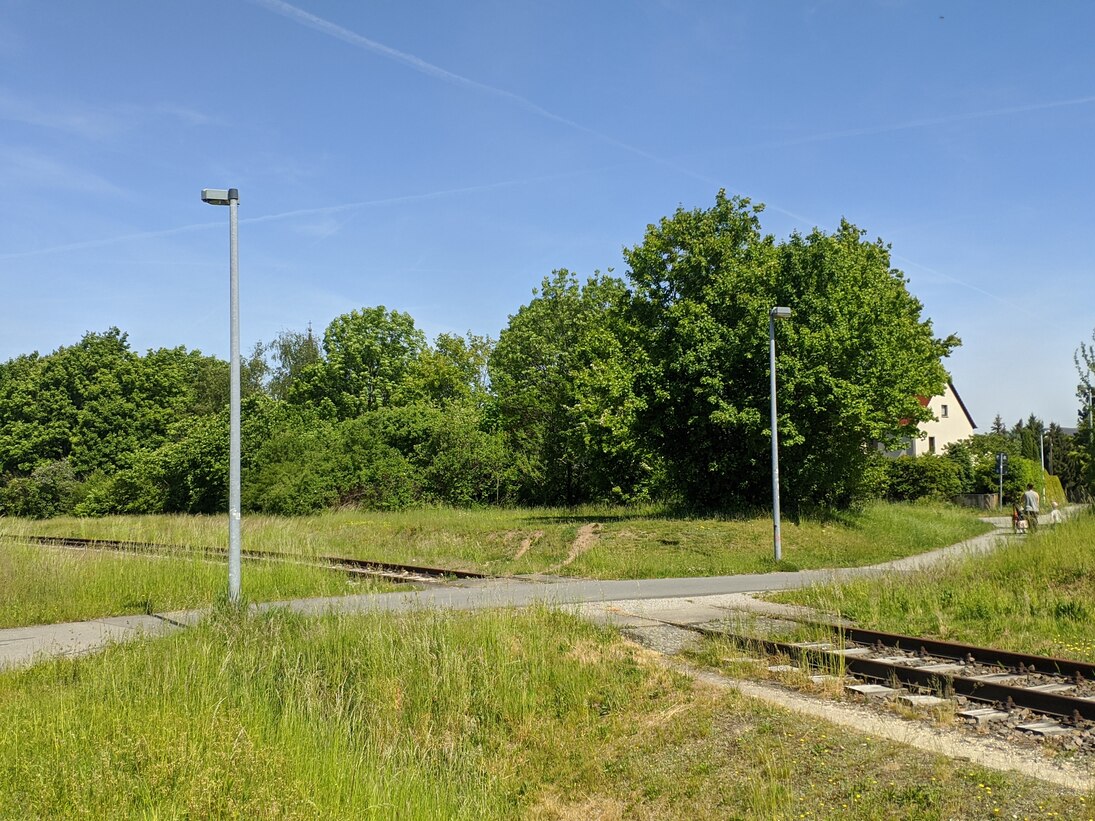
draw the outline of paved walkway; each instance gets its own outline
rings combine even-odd
[[[1010,527],[1010,518],[998,517],[997,530],[946,548],[869,567],[710,577],[633,580],[573,580],[543,577],[523,577],[457,583],[414,591],[308,599],[256,604],[258,611],[281,607],[305,614],[387,612],[435,608],[466,609],[544,604],[571,608],[592,618],[624,626],[635,625],[645,612],[660,611],[659,618],[693,622],[709,621],[726,616],[726,609],[741,609],[749,600],[742,594],[797,588],[817,583],[894,570],[916,570],[952,557],[992,551],[1006,533],[1000,524]],[[26,665],[47,657],[89,654],[111,643],[152,635],[166,635],[197,622],[206,612],[200,610],[98,619],[90,621],[0,630],[0,668]]]

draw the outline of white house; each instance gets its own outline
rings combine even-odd
[[[908,447],[902,454],[913,456],[941,453],[947,445],[967,438],[973,434],[976,425],[953,385],[948,381],[942,394],[928,399],[920,397],[921,405],[930,408],[934,418],[928,421],[919,423],[918,428],[924,435],[912,437]]]

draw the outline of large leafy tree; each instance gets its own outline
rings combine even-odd
[[[891,449],[904,438],[909,420],[924,421],[931,415],[918,398],[941,394],[948,377],[941,362],[960,341],[955,337],[936,339],[930,321],[921,318],[922,304],[908,292],[903,274],[890,266],[889,248],[880,241],[864,241],[864,232],[844,221],[832,236],[815,229],[807,238],[796,235],[779,247],[779,266],[774,296],[783,304],[795,306],[796,316],[786,328],[784,381],[787,410],[786,456],[789,464],[788,487],[805,501],[843,505],[870,489],[868,468],[875,443]]]
[[[845,506],[866,493],[879,446],[892,446],[904,436],[908,423],[928,418],[917,397],[939,394],[948,378],[940,361],[959,340],[935,338],[902,274],[890,267],[888,246],[863,239],[863,232],[845,221],[834,235],[817,230],[778,244],[760,231],[759,206],[720,191],[712,209],[683,210],[648,227],[643,243],[624,251],[634,286],[629,315],[647,363],[638,374],[639,428],[662,455],[684,500],[707,506],[764,503],[770,490],[769,445],[768,314],[776,304],[792,307],[794,318],[778,325],[781,467],[787,499],[792,503]]]
[[[469,333],[463,337],[442,332],[435,340],[433,345],[423,348],[408,368],[406,376],[397,397],[403,403],[422,401],[440,407],[466,403],[481,409],[489,398],[487,363],[494,346],[490,338]]]
[[[545,279],[532,301],[514,314],[501,334],[489,361],[490,382],[495,393],[499,420],[518,470],[525,502],[573,504],[590,500],[630,496],[642,487],[650,468],[633,435],[633,419],[638,407],[632,391],[634,359],[621,324],[626,288],[620,279],[598,274],[581,284],[571,272],[562,269]]]
[[[75,345],[63,347],[44,357],[37,354],[17,358],[0,366],[0,471],[26,473],[45,461],[67,459],[78,476],[124,465],[136,451],[155,447],[164,440],[171,425],[182,416],[216,411],[221,391],[219,376],[228,372],[216,366],[218,361],[183,349],[151,351],[144,358],[130,350],[126,335],[114,327],[103,333],[88,333]]]
[[[219,461],[213,451],[227,441],[228,364],[182,348],[151,350],[143,357],[131,351],[125,334],[113,327],[104,333],[89,333],[76,345],[63,347],[45,356],[24,356],[0,365],[0,512],[41,515],[78,510],[85,512],[185,510],[207,512],[217,508],[225,482],[217,483]]]
[[[268,392],[276,399],[285,399],[290,393],[292,387],[308,367],[319,363],[322,355],[319,342],[314,335],[310,325],[305,332],[285,330],[278,334],[274,341],[261,347],[262,353],[269,356],[274,361],[266,379]]]
[[[323,359],[304,366],[288,391],[289,398],[297,403],[329,404],[339,419],[354,418],[366,412],[388,405],[399,390],[413,364],[426,347],[425,337],[409,314],[379,306],[352,311],[334,318],[323,335]]]

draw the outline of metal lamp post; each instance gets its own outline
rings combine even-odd
[[[228,597],[230,602],[237,603],[240,597],[241,565],[240,464],[241,441],[240,426],[241,383],[240,372],[238,271],[237,215],[239,197],[237,188],[227,189],[203,189],[201,195],[203,202],[214,205],[228,205],[230,210],[230,419],[229,534],[228,573]]]
[[[793,311],[788,307],[773,307],[769,314],[770,372],[771,453],[772,469],[772,487],[774,534],[774,557],[776,562],[781,561],[780,500],[779,493],[778,443],[777,424],[775,324],[775,319],[789,319]]]
[[[1046,487],[1045,472],[1046,472],[1045,463],[1044,428],[1040,432],[1040,450],[1041,472],[1041,500],[1042,504],[1045,504]]]

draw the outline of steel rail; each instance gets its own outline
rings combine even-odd
[[[1048,675],[1058,675],[1095,681],[1095,664],[1046,656],[1037,656],[1009,651],[941,640],[894,634],[857,628],[810,622],[803,623],[826,627],[851,642],[866,645],[880,644],[886,647],[920,654],[1010,668],[1024,672],[1036,672]]]
[[[221,557],[227,555],[227,549],[216,547],[193,547],[156,543],[93,539],[80,537],[28,536],[19,536],[12,534],[0,534],[6,540],[22,541],[49,546],[92,549],[122,552],[169,554],[186,553]],[[320,555],[313,558],[316,562],[331,568],[352,572],[381,574],[388,578],[398,578],[404,575],[417,575],[425,577],[472,579],[491,579],[490,575],[475,572],[334,556]],[[289,561],[301,561],[298,557],[256,550],[243,550],[242,557],[256,560]]]
[[[780,655],[820,668],[840,667],[860,677],[929,690],[942,695],[961,695],[976,701],[996,704],[1011,708],[1024,707],[1038,713],[1075,720],[1095,721],[1095,699],[1064,695],[939,671],[926,670],[911,666],[861,658],[815,647],[806,647],[796,644],[734,634],[714,628],[666,621],[665,623],[707,636],[733,640],[748,647],[755,647],[771,655]]]

